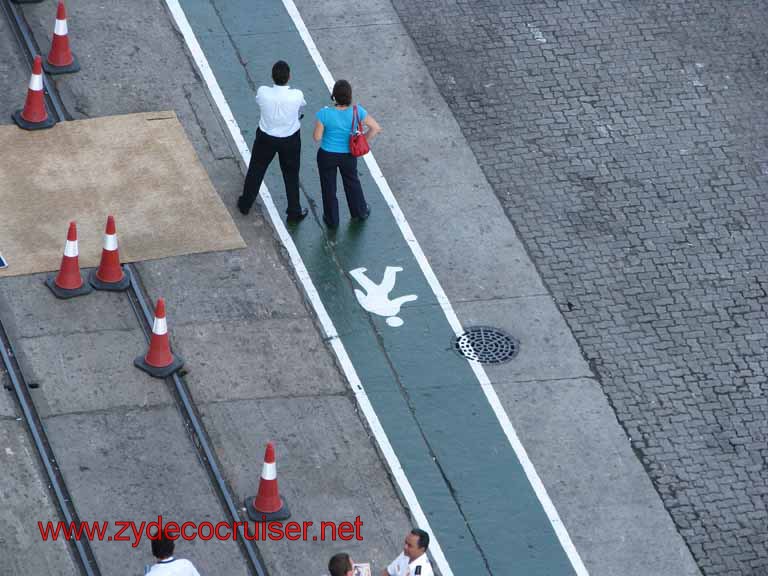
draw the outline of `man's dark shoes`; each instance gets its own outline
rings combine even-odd
[[[237,206],[242,215],[246,215],[249,213],[249,209],[245,208],[243,204],[243,196],[239,197],[237,202]]]
[[[287,222],[291,224],[297,223],[301,221],[306,217],[308,213],[308,209],[304,208],[299,214],[295,215],[289,215],[287,218]]]
[[[365,211],[362,215],[357,217],[358,220],[366,220],[369,216],[371,212],[371,210],[370,206],[366,206],[366,210]]]

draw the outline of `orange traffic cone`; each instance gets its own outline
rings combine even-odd
[[[59,272],[55,278],[51,276],[46,280],[46,284],[57,297],[64,299],[82,295],[92,292],[91,286],[84,282],[80,272],[78,255],[79,256],[76,224],[74,221],[69,223],[69,229]]]
[[[72,52],[69,45],[67,20],[65,7],[63,2],[59,0],[52,42],[50,51],[43,65],[45,71],[51,74],[57,74],[77,72],[80,68],[78,61]]]
[[[274,444],[268,441],[257,495],[252,498],[246,498],[245,504],[249,517],[253,520],[259,522],[284,520],[290,517],[290,512],[285,502],[280,496],[278,486]]]
[[[32,72],[29,83],[27,96],[23,110],[15,111],[12,117],[17,124],[24,129],[31,130],[49,128],[53,126],[55,122],[48,114],[45,103],[42,70],[42,60],[38,54],[34,60]]]
[[[155,315],[149,347],[146,355],[137,357],[134,361],[135,365],[152,376],[159,378],[165,378],[180,369],[184,362],[181,357],[171,352],[167,328],[164,298],[158,298],[155,311]]]
[[[121,291],[126,290],[130,284],[130,279],[124,272],[120,264],[119,252],[114,217],[109,214],[103,241],[103,247],[100,265],[96,271],[92,271],[88,278],[90,283],[96,290]]]

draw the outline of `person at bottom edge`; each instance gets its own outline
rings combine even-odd
[[[381,572],[381,576],[435,576],[427,553],[430,539],[428,533],[418,528],[413,528],[406,536],[401,554],[385,569]]]
[[[187,559],[177,558],[173,555],[175,547],[175,541],[166,538],[163,533],[157,538],[152,540],[151,544],[153,556],[156,558],[156,563],[150,566],[149,570],[145,570],[145,575],[154,576],[200,576],[194,565]]]
[[[331,557],[328,566],[328,571],[331,576],[353,576],[353,563],[348,553],[338,553]]]
[[[360,105],[352,106],[352,87],[347,80],[338,80],[334,85],[332,93],[333,107],[325,107],[317,112],[313,137],[316,142],[320,142],[317,159],[324,213],[323,218],[328,227],[335,228],[339,225],[339,213],[336,195],[337,181],[337,170],[341,176],[351,218],[365,220],[371,212],[365,199],[357,172],[357,158],[350,153],[350,137],[352,132],[353,116],[355,106],[366,137],[369,142],[381,131],[381,127],[369,113]]]
[[[260,109],[260,119],[252,150],[251,158],[242,193],[237,202],[238,208],[242,214],[247,215],[255,201],[266,172],[275,155],[278,154],[287,196],[287,222],[294,223],[301,221],[307,214],[307,210],[301,208],[299,186],[300,153],[301,149],[300,126],[301,108],[307,104],[302,91],[287,86],[291,77],[289,64],[281,60],[274,64],[272,70],[273,86],[260,86],[257,91],[256,100]]]

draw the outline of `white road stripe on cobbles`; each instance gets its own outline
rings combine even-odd
[[[359,406],[363,413],[396,482],[409,507],[415,523],[430,534],[430,551],[443,576],[453,576],[453,572],[428,521],[408,479],[370,402],[369,398],[328,314],[297,249],[287,230],[266,186],[262,183],[260,194],[271,221],[289,255],[296,274],[317,315],[323,329],[351,386]],[[178,0],[165,0],[170,12],[183,37],[198,68],[246,166],[250,163],[250,152],[232,112]],[[327,69],[323,64],[323,79],[332,86],[333,80]],[[303,37],[308,34],[302,21]],[[295,6],[291,3],[293,12],[298,16]],[[295,21],[294,15],[289,8],[289,13]]]

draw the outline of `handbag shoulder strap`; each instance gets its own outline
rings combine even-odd
[[[357,132],[362,132],[362,126],[358,114],[357,103],[353,107],[353,112],[351,132],[353,135]]]

